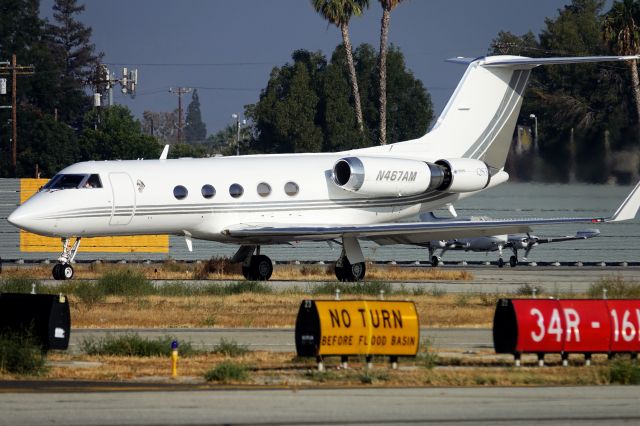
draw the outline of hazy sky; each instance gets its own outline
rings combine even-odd
[[[244,105],[256,102],[269,77],[271,69],[287,62],[295,49],[320,50],[328,56],[342,40],[338,28],[328,25],[313,9],[308,0],[85,0],[86,10],[79,18],[93,29],[93,40],[98,50],[105,53],[105,62],[120,74],[122,66],[139,69],[138,96],[134,99],[116,93],[115,102],[126,105],[140,118],[144,110],[169,111],[177,108],[177,97],[167,92],[170,86],[197,87],[200,98],[202,115],[209,133],[214,133],[233,121],[230,114],[243,111]],[[558,9],[571,2],[563,0],[407,0],[394,11],[391,18],[390,42],[400,47],[405,55],[408,68],[420,79],[431,94],[436,113],[441,111],[464,70],[462,66],[443,62],[448,58],[458,56],[481,56],[487,53],[490,42],[501,29],[521,34],[531,30],[538,35],[546,17],[556,17]],[[362,16],[353,20],[349,28],[354,46],[367,42],[378,48],[381,11],[378,1],[371,0],[371,8]],[[42,16],[50,16],[53,0],[42,0],[41,8]],[[187,94],[185,105],[192,99]]]

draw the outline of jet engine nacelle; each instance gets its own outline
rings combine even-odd
[[[486,188],[490,181],[490,175],[488,167],[484,162],[478,160],[461,158],[440,160],[435,163],[405,159],[374,157],[345,157],[340,159],[334,164],[332,175],[334,183],[341,188],[353,192],[376,196],[406,196],[415,195],[429,191],[444,191],[456,193],[477,191]]]
[[[422,161],[376,157],[345,157],[340,159],[334,164],[332,178],[335,184],[345,190],[365,195],[382,196],[405,196],[416,195],[431,190],[435,190],[444,183],[445,172],[442,167]]]
[[[460,193],[477,191],[485,188],[489,185],[491,177],[487,164],[479,160],[464,158],[458,158],[454,159],[441,159],[434,164],[444,169],[444,180],[438,190],[456,193]]]

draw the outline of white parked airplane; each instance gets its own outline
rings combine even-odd
[[[454,250],[454,251],[491,252],[498,251],[499,255],[497,263],[498,267],[502,268],[505,264],[502,254],[503,249],[511,249],[513,253],[508,260],[511,267],[515,267],[519,264],[518,250],[525,250],[523,260],[526,260],[531,250],[535,247],[541,244],[563,242],[588,239],[600,235],[599,229],[586,229],[577,232],[576,235],[556,237],[538,237],[529,233],[523,234],[508,234],[468,238],[460,238],[445,240],[431,241],[425,244],[429,251],[429,256],[433,267],[438,266],[442,262],[442,258],[447,251]],[[479,219],[471,218],[468,220],[489,220],[480,218]],[[440,250],[440,255],[436,254],[436,250]]]
[[[459,58],[452,61],[469,65],[466,72],[433,129],[423,137],[414,140],[337,153],[259,155],[198,159],[166,159],[166,148],[159,160],[81,162],[63,169],[38,192],[10,215],[9,222],[27,231],[62,238],[63,251],[53,271],[54,278],[67,279],[73,276],[72,263],[82,237],[113,235],[166,234],[183,235],[190,250],[193,238],[240,244],[233,261],[243,262],[243,273],[247,279],[267,280],[272,274],[272,261],[260,251],[262,245],[280,244],[303,240],[342,241],[343,250],[335,269],[337,279],[349,281],[362,280],[365,274],[365,263],[358,239],[368,239],[380,244],[422,244],[434,240],[529,232],[532,225],[586,222],[622,221],[634,218],[640,204],[640,183],[610,218],[523,219],[478,221],[452,221],[445,223],[397,222],[435,209],[504,182],[509,178],[504,166],[530,72],[539,65],[632,60],[640,56],[620,57],[532,58],[512,56],[495,56],[476,59]],[[77,241],[68,247],[73,236]]]

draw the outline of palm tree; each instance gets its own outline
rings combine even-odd
[[[618,55],[637,55],[640,51],[640,35],[637,21],[640,16],[640,5],[637,0],[623,0],[622,2],[616,1],[609,12],[605,16],[603,24],[603,38]],[[640,82],[637,65],[637,60],[627,61],[631,69],[632,87],[636,109],[638,126],[640,126]]]
[[[403,0],[379,0],[383,10],[383,14],[381,20],[380,49],[379,62],[379,97],[380,119],[380,130],[379,139],[380,145],[386,145],[386,111],[387,107],[386,84],[386,63],[389,25],[391,11]]]
[[[341,31],[346,52],[355,110],[357,123],[360,131],[364,133],[364,128],[361,103],[352,51],[352,47],[349,35],[349,21],[354,16],[360,16],[365,8],[369,7],[369,0],[311,0],[314,9],[326,20],[330,23],[336,25]]]

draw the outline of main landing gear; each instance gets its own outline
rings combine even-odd
[[[509,259],[509,264],[512,268],[517,266],[519,262],[517,254],[517,250],[514,246],[512,249],[513,250],[513,254]],[[506,263],[502,258],[502,246],[499,246],[499,255],[500,257],[498,259],[497,264],[499,268],[503,268],[504,267]]]
[[[270,279],[273,271],[273,265],[271,259],[265,255],[260,255],[260,246],[241,246],[236,255],[232,261],[238,257],[242,258],[242,272],[245,279],[252,281],[266,281]]]
[[[362,281],[366,273],[366,267],[365,262],[359,262],[351,264],[347,258],[344,249],[340,257],[336,262],[335,267],[335,274],[338,281],[349,282],[353,282]]]
[[[63,250],[62,255],[58,258],[58,262],[53,268],[52,273],[54,280],[67,280],[72,278],[74,274],[74,271],[71,265],[79,248],[81,238],[77,238],[72,247],[69,250],[69,238],[62,238],[62,242]]]

